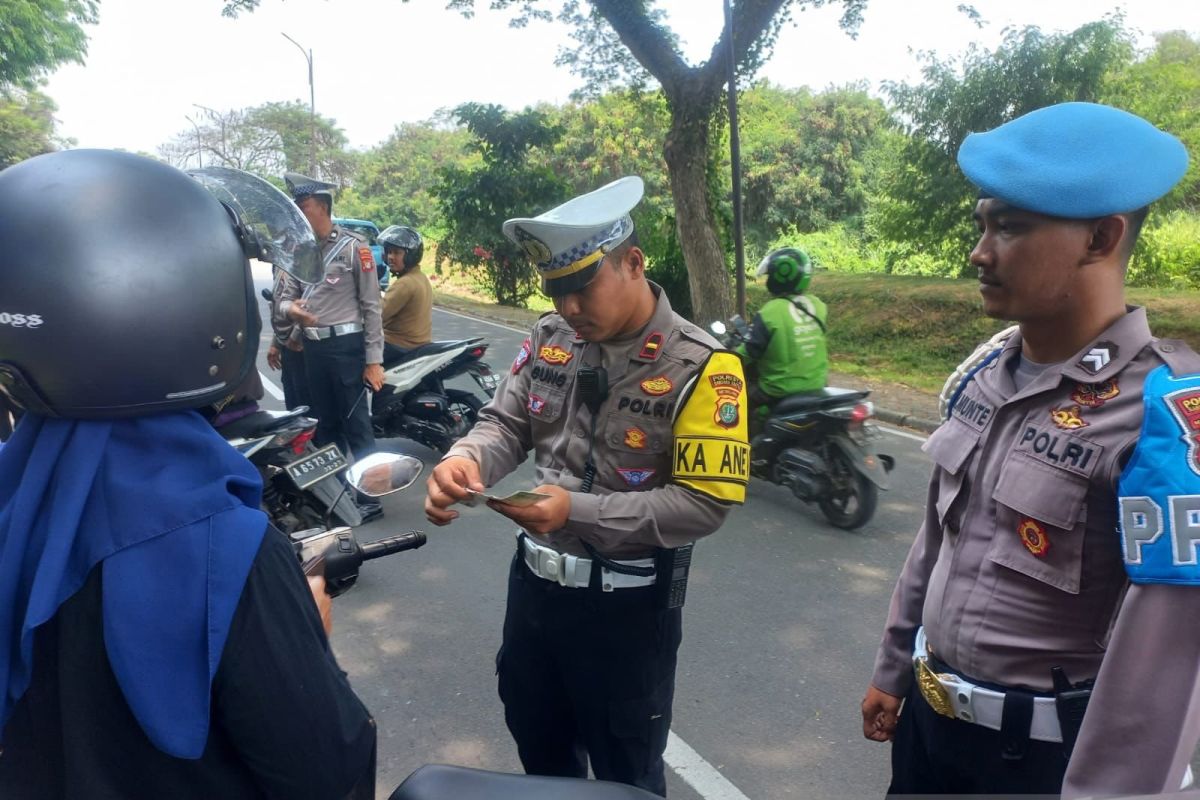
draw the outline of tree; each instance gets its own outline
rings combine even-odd
[[[434,191],[449,229],[439,248],[464,266],[485,267],[487,287],[499,304],[519,306],[538,289],[525,252],[502,235],[501,226],[506,218],[533,216],[563,201],[567,195],[567,186],[551,168],[531,164],[530,153],[536,149],[551,147],[561,137],[562,129],[550,123],[546,111],[531,108],[517,114],[506,114],[500,106],[469,103],[456,108],[453,113],[473,137],[468,147],[480,156],[480,163],[467,167],[451,165],[441,170],[441,178]]]
[[[967,255],[976,234],[969,218],[976,194],[957,166],[956,155],[961,142],[971,131],[986,131],[1033,110],[1064,101],[1100,101],[1108,76],[1133,60],[1133,43],[1118,14],[1083,26],[1070,33],[1046,35],[1034,26],[1008,30],[995,53],[972,45],[960,59],[943,60],[926,53],[922,84],[891,83],[884,85],[909,135],[898,159],[891,161],[873,212],[872,227],[895,245],[893,253],[900,258],[914,253],[933,258],[964,274],[970,271]]]
[[[30,89],[37,85],[39,79],[59,65],[69,62],[82,63],[87,50],[87,38],[83,25],[96,23],[98,0],[0,0],[0,82],[0,88],[12,86]]]
[[[193,159],[202,160],[209,166],[225,166],[252,172],[278,180],[285,170],[307,170],[311,132],[310,109],[298,101],[268,103],[255,107],[225,112],[204,111],[204,123],[196,129],[182,131],[159,149],[163,159],[179,167],[192,163]],[[316,128],[318,176],[342,186],[349,182],[354,166],[354,157],[346,151],[347,139],[333,119],[318,115]]]
[[[729,271],[718,228],[718,218],[710,188],[714,153],[719,142],[714,123],[720,120],[730,52],[729,30],[724,30],[706,62],[690,67],[677,48],[677,37],[666,27],[662,11],[650,0],[563,0],[556,13],[546,9],[546,0],[491,0],[491,8],[517,8],[516,25],[554,17],[573,26],[577,47],[560,54],[559,61],[583,77],[592,92],[621,81],[643,86],[648,75],[659,83],[672,117],[663,148],[674,203],[678,240],[687,263],[694,313],[701,323],[728,316],[732,311]],[[733,28],[732,50],[741,76],[750,77],[767,57],[780,27],[790,19],[790,9],[800,5],[821,6],[829,0],[739,0],[732,4]],[[851,30],[859,22],[867,0],[840,0],[844,7],[843,26]],[[449,0],[448,7],[470,16],[474,7],[474,0]]]
[[[11,89],[6,91],[0,91],[0,169],[37,155],[57,150],[60,143],[54,136],[56,105],[49,97],[35,90],[27,91]]]

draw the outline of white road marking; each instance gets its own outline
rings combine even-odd
[[[264,387],[272,396],[278,400],[284,400],[284,394],[281,388],[274,383],[269,377],[260,370],[259,373]]]
[[[881,423],[875,423],[879,429],[890,434],[903,438],[907,438],[919,442],[926,442],[929,437],[916,434]]]
[[[750,799],[676,734],[670,730],[664,755],[664,761],[690,786],[705,800],[748,800]]]
[[[487,324],[496,327],[522,334],[528,333],[528,329],[521,329],[504,324],[498,323],[478,317],[468,315],[448,310],[444,308],[435,306],[435,310],[471,321]]]

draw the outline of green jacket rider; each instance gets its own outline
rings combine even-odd
[[[826,341],[826,306],[820,299],[806,292],[812,279],[812,263],[804,251],[794,248],[780,248],[769,253],[759,265],[756,276],[767,276],[767,288],[773,296],[754,316],[748,341],[736,349],[757,374],[757,387],[763,396],[759,401],[769,404],[792,394],[818,391],[825,388],[828,368]]]

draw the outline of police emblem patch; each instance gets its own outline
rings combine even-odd
[[[1077,404],[1068,408],[1063,409],[1059,408],[1052,408],[1049,413],[1052,420],[1057,427],[1061,429],[1071,430],[1086,427],[1090,424],[1080,417],[1081,408]]]
[[[534,264],[542,264],[550,261],[553,255],[549,247],[541,240],[520,226],[516,226],[513,232],[518,244]]]
[[[645,340],[639,353],[639,358],[652,360],[656,360],[660,352],[663,341],[663,334],[659,332],[652,332]]]
[[[531,355],[531,343],[530,339],[525,339],[511,367],[511,373],[515,375],[519,372],[528,361]]]
[[[1188,444],[1188,465],[1195,473],[1200,474],[1200,390],[1188,389],[1168,394],[1163,397],[1173,417],[1185,434],[1180,438]]]
[[[1044,557],[1050,546],[1050,541],[1046,531],[1042,524],[1031,518],[1026,517],[1021,520],[1018,526],[1018,533],[1024,546],[1035,556],[1040,558]]]
[[[709,381],[717,395],[716,408],[713,419],[716,424],[724,428],[732,428],[738,424],[738,399],[745,383],[742,379],[731,373],[718,373],[709,376]]]
[[[1078,405],[1093,408],[1097,408],[1103,405],[1107,401],[1116,397],[1120,394],[1119,385],[1117,379],[1113,378],[1100,383],[1079,383],[1071,396],[1071,400]]]
[[[660,375],[655,377],[642,381],[640,385],[642,390],[647,394],[653,396],[660,396],[669,392],[673,387],[672,383],[666,376]]]
[[[530,394],[528,401],[528,410],[534,414],[541,414],[545,407],[545,399],[535,394]]]
[[[635,487],[642,485],[656,473],[656,470],[652,468],[617,468],[618,473],[628,486]]]
[[[625,430],[624,444],[629,447],[636,449],[644,449],[647,444],[647,434],[641,429],[637,427],[632,427]]]
[[[370,272],[374,270],[375,266],[372,254],[369,247],[360,247],[358,250],[362,272]]]
[[[539,358],[547,363],[555,365],[564,365],[574,358],[574,353],[570,352],[556,345],[554,346],[544,346],[539,349]]]

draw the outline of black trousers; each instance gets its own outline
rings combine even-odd
[[[907,693],[892,746],[892,781],[887,795],[926,794],[1060,794],[1067,763],[1062,744],[1029,740],[1020,759],[1005,757],[1000,732],[936,714],[915,686]]]
[[[352,454],[357,460],[374,451],[375,444],[369,411],[369,398],[364,395],[365,346],[363,333],[359,332],[316,341],[305,340],[303,353],[311,407],[319,422],[315,438],[318,445],[337,444],[343,454]]]
[[[286,409],[291,410],[301,405],[313,407],[309,396],[306,369],[304,361],[303,351],[295,351],[283,346],[281,350],[281,379]]]
[[[497,658],[500,697],[504,705],[506,723],[515,740],[523,766],[528,774],[586,778],[589,758],[595,778],[632,784],[665,797],[664,753],[671,720],[677,651],[681,640],[681,609],[657,609],[653,587],[620,589],[602,593],[593,574],[593,588],[567,588],[534,575],[517,556],[510,571],[503,643]]]

